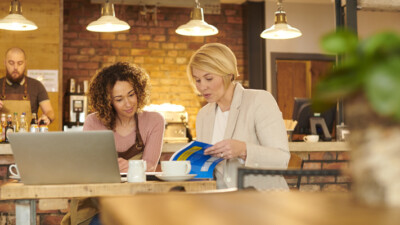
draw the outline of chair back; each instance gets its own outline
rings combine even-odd
[[[237,186],[239,190],[247,188],[244,182],[247,175],[273,176],[297,177],[297,184],[296,189],[300,189],[301,181],[301,177],[318,176],[337,176],[341,175],[341,171],[339,170],[334,169],[326,170],[308,170],[296,169],[280,170],[276,170],[249,168],[239,168],[238,171],[238,177],[237,182],[238,180]]]

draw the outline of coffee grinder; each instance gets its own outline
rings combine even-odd
[[[64,111],[64,131],[71,130],[82,130],[84,122],[88,112],[87,105],[87,101],[88,81],[83,81],[83,92],[80,84],[75,85],[75,80],[70,78],[69,84],[69,88],[66,93],[64,99],[65,110]]]

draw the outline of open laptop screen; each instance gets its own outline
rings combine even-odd
[[[113,134],[112,131],[85,131],[83,132],[57,132],[35,133],[15,133],[9,134],[9,139],[12,151],[21,177],[21,181],[25,184],[61,184],[96,183],[115,183],[121,181],[118,164]]]

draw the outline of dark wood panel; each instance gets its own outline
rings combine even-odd
[[[333,62],[325,61],[311,61],[311,75],[312,87],[314,87],[316,83],[320,80],[321,77],[325,76],[328,71],[332,68],[333,64]]]
[[[292,117],[294,97],[307,97],[306,78],[306,63],[303,61],[285,61],[277,60],[277,99],[278,105],[283,114],[283,119],[291,119]]]
[[[264,2],[248,2],[243,3],[244,24],[245,38],[244,44],[245,50],[245,63],[246,69],[248,73],[249,88],[266,90],[266,80],[265,73],[266,69],[265,62],[265,40],[259,37],[260,33],[265,29],[264,20],[265,16],[264,9]]]

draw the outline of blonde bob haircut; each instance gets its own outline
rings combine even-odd
[[[223,44],[217,43],[210,43],[204,45],[197,50],[191,57],[187,67],[187,75],[190,83],[196,92],[198,93],[195,82],[193,78],[192,69],[195,68],[213,74],[223,77],[225,89],[232,83],[233,83],[239,75],[237,67],[237,60],[234,54],[230,48]]]

